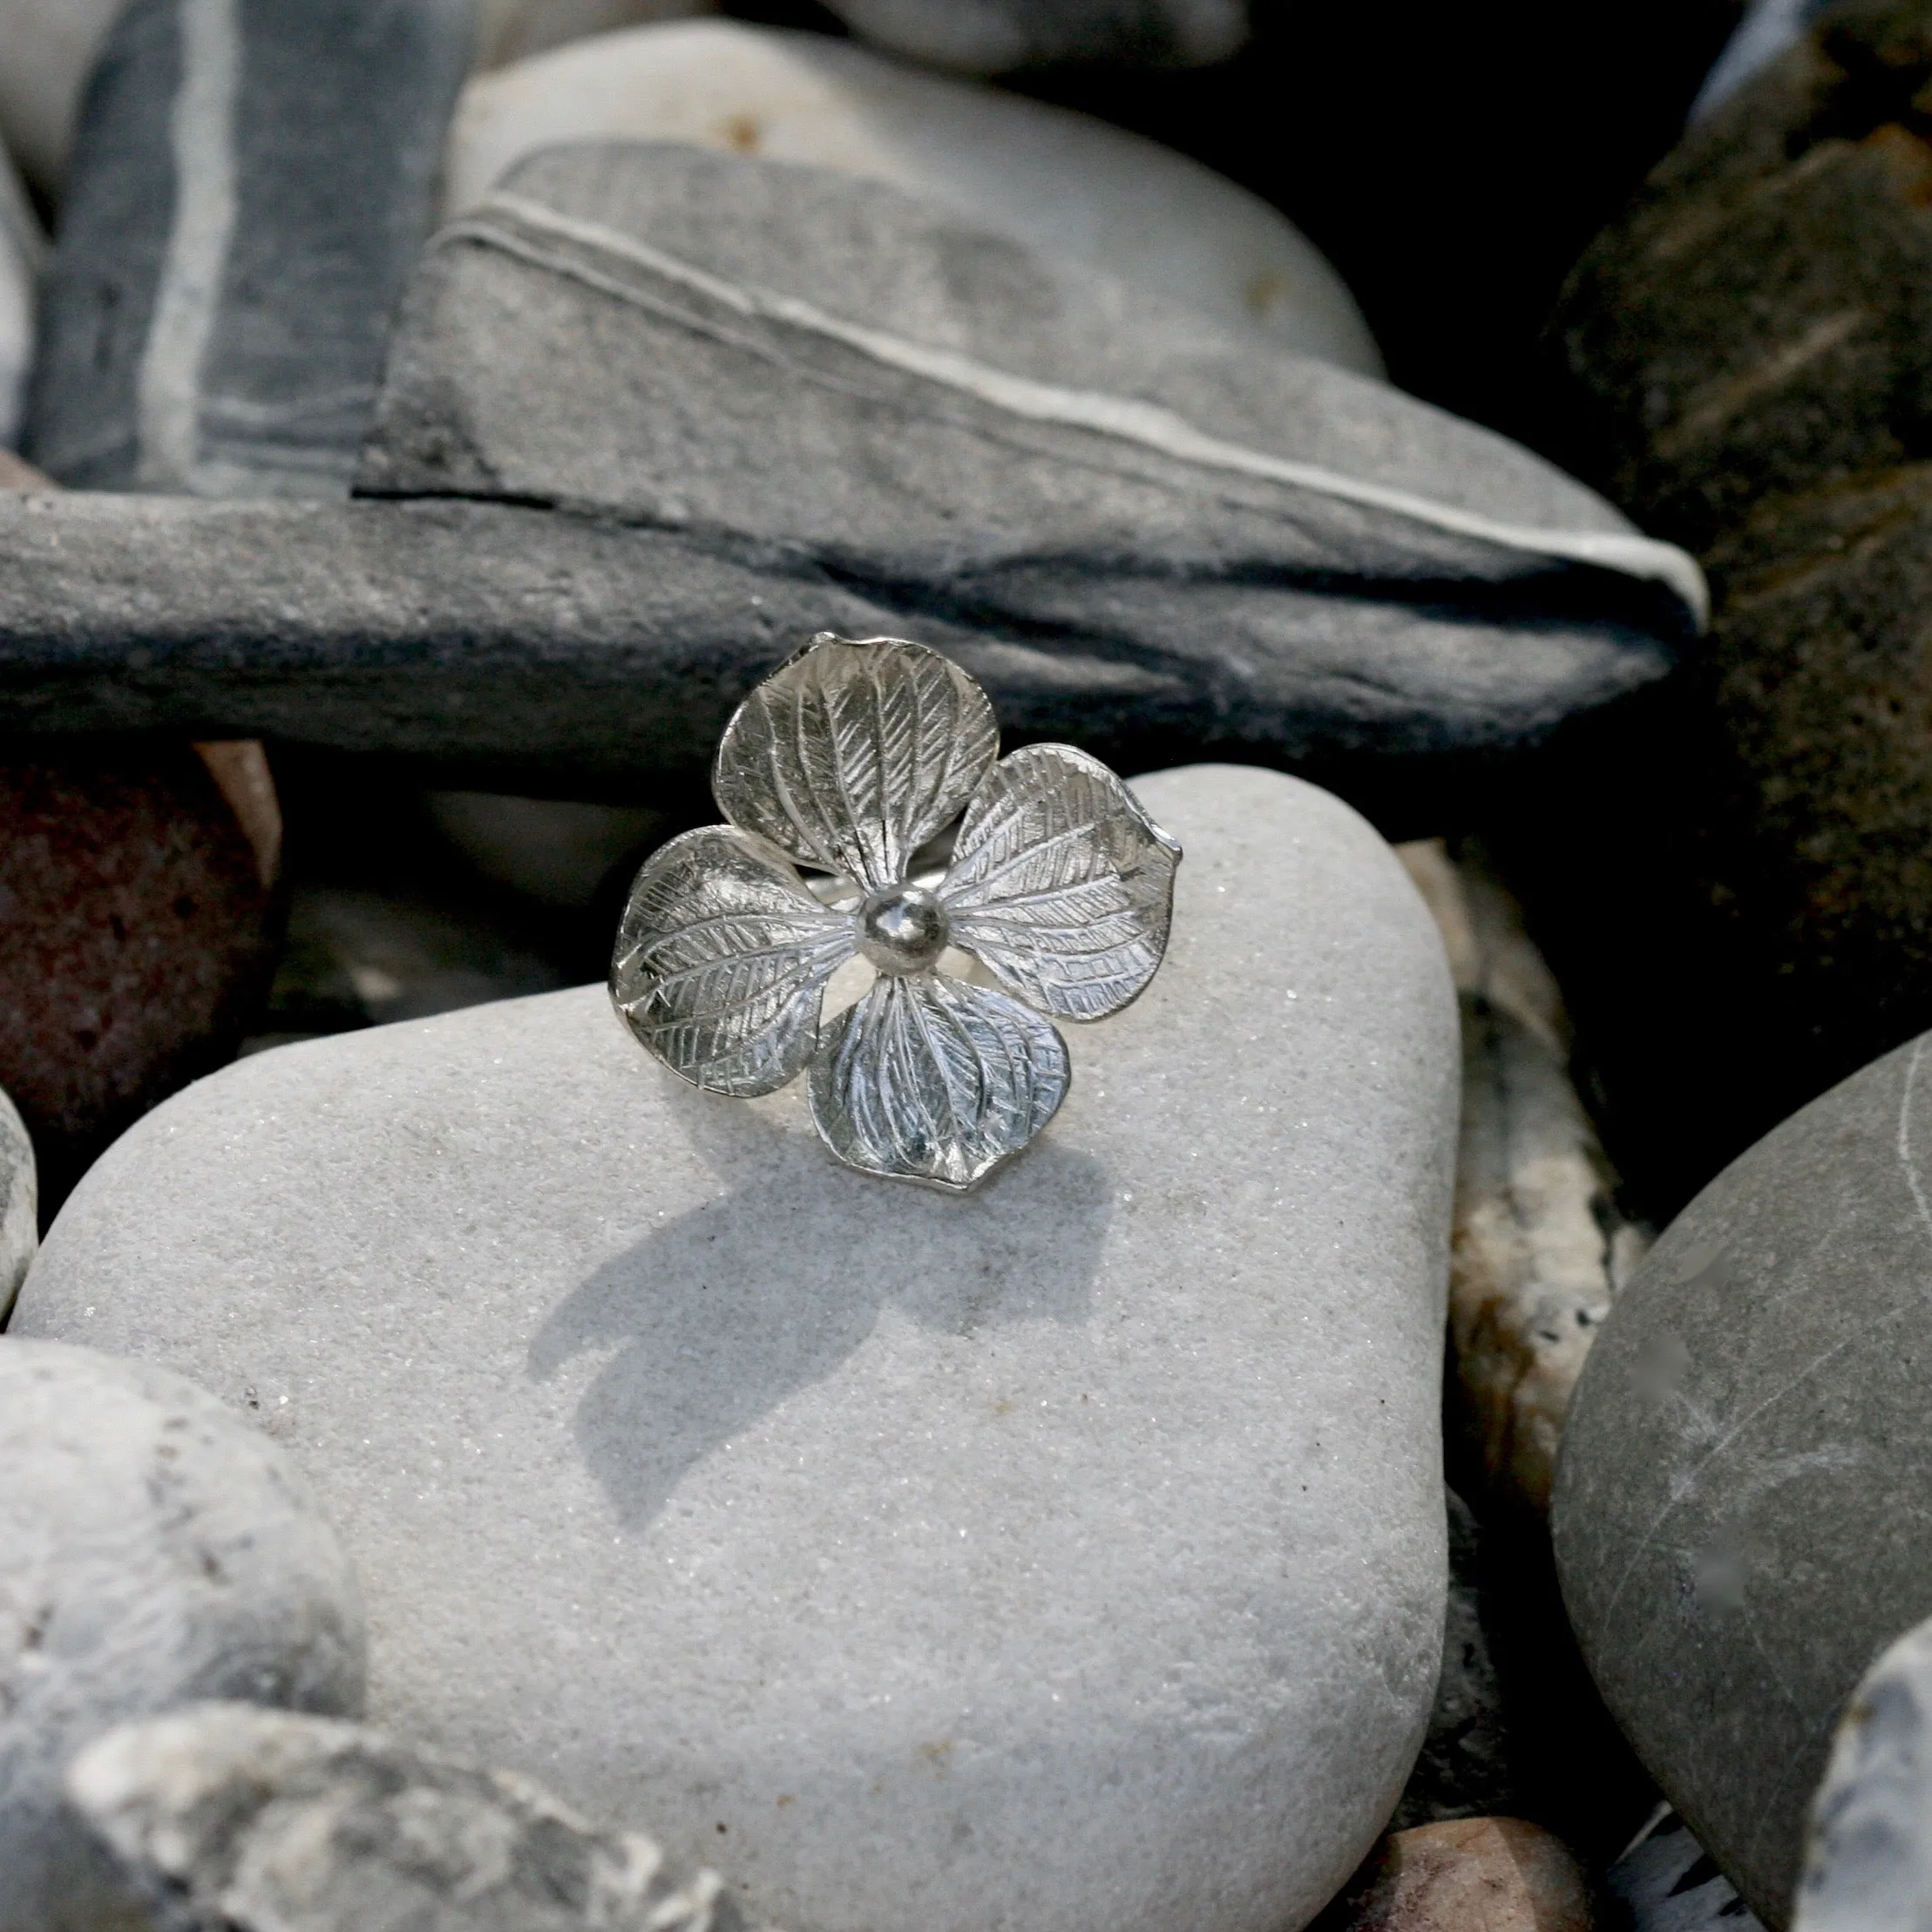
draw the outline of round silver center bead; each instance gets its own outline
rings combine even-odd
[[[950,931],[946,910],[935,893],[919,885],[902,883],[871,894],[859,909],[860,951],[882,973],[901,974],[923,971],[932,966],[949,943]]]

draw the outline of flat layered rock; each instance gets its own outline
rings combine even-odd
[[[1833,1727],[1874,1655],[1932,1602],[1932,1448],[1922,1373],[1932,1315],[1921,1287],[1932,1251],[1932,1042],[1922,1039],[1879,1061],[1807,1107],[1737,1161],[1678,1217],[1617,1302],[1588,1357],[1569,1410],[1552,1510],[1566,1604],[1603,1697],[1664,1792],[1761,1921],[1779,1927],[1790,1919],[1809,1801],[1825,1768]]]
[[[430,249],[406,306],[360,485],[390,504],[284,506],[67,498],[0,503],[0,693],[16,733],[175,728],[410,756],[468,788],[649,802],[699,777],[730,707],[804,634],[895,633],[952,647],[993,695],[1007,737],[1064,737],[1130,768],[1213,755],[1292,763],[1378,808],[1394,795],[1440,812],[1444,792],[1665,676],[1702,604],[1697,568],[1528,452],[1372,382],[1045,265],[1015,243],[874,182],[671,146],[592,146],[539,155]]]
[[[1438,1399],[1456,1088],[1455,1008],[1433,924],[1385,844],[1334,799],[1278,774],[1209,767],[1142,781],[1140,799],[1185,848],[1166,965],[1126,1013],[1073,1036],[1073,1093],[1041,1140],[978,1196],[957,1200],[848,1173],[819,1145],[799,1086],[754,1102],[702,1096],[640,1053],[594,987],[263,1053],[176,1097],[98,1163],[48,1239],[15,1320],[22,1334],[89,1336],[246,1396],[313,1474],[357,1560],[371,1603],[373,1718],[430,1746],[534,1775],[595,1817],[641,1820],[679,1857],[729,1857],[748,1910],[804,1932],[902,1924],[1131,1932],[1185,1922],[1259,1932],[1304,1923],[1341,1884],[1383,1826],[1418,1750],[1441,1664],[1445,1576]]]
[[[259,1430],[183,1378],[150,1364],[117,1361],[87,1348],[8,1336],[0,1339],[0,1925],[7,1932],[64,1932],[120,1922],[101,1907],[114,1888],[84,1825],[64,1807],[62,1778],[71,1758],[105,1728],[196,1698],[235,1698],[327,1714],[354,1713],[363,1691],[363,1625],[357,1589],[342,1548],[285,1453]]]

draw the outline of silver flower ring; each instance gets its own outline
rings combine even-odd
[[[964,1193],[1027,1145],[1055,1114],[1071,1083],[1068,1048],[1052,1018],[1087,1023],[1121,1011],[1152,980],[1166,951],[1179,845],[1153,823],[1112,770],[1075,748],[1034,743],[1000,759],[993,710],[977,682],[937,651],[898,639],[817,636],[748,696],[728,724],[714,764],[713,795],[728,821],[669,840],[641,868],[623,914],[609,981],[615,1008],[645,1047],[695,1088],[738,1098],[770,1094],[810,1068],[810,1103],[819,1134],[838,1158],[860,1171]],[[860,1001],[821,1026],[822,997],[834,971],[858,954],[878,973]],[[944,876],[915,871],[917,853],[963,816]],[[936,970],[949,946],[974,954],[1003,991]]]

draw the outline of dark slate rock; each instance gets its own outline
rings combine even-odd
[[[132,1924],[147,1932],[364,1932],[376,1926],[464,1932],[743,1932],[747,1920],[715,1873],[671,1865],[655,1844],[638,1833],[596,1828],[528,1779],[423,1752],[354,1724],[215,1702],[109,1731],[78,1757],[66,1779],[71,1805],[102,1843],[133,1905]]]
[[[60,238],[47,281],[29,425],[29,453],[56,479],[78,487],[315,497],[343,493],[369,420],[397,298],[431,220],[445,125],[470,57],[471,8],[455,0],[135,0],[113,29],[90,80],[64,199]]]
[[[1786,1923],[1803,1847],[1806,1809],[1824,1768],[1834,1724],[1876,1651],[1932,1608],[1932,1412],[1923,1393],[1932,1341],[1932,1039],[1922,1039],[1861,1072],[1786,1122],[1725,1172],[1675,1222],[1613,1308],[1578,1381],[1559,1466],[1552,1521],[1566,1603],[1605,1701],[1693,1832],[1766,1925]]]
[[[669,146],[558,150],[525,165],[511,193],[445,231],[412,288],[360,486],[370,495],[473,500],[281,512],[46,501],[0,512],[0,681],[16,730],[174,725],[397,753],[459,768],[493,788],[640,793],[689,783],[745,686],[814,629],[909,632],[956,652],[993,690],[1009,735],[1067,736],[1131,765],[1218,755],[1296,764],[1371,804],[1394,792],[1428,796],[1663,677],[1702,593],[1695,569],[1535,457],[1386,388],[1151,305],[1094,277],[1061,278],[1016,245],[876,184]]]

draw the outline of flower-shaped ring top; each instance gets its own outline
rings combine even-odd
[[[1109,769],[1069,746],[1036,743],[998,761],[998,728],[983,690],[939,652],[898,639],[850,641],[822,633],[748,696],[727,726],[713,769],[714,796],[729,822],[671,839],[641,870],[624,914],[611,967],[612,1000],[640,1042],[695,1087],[741,1098],[771,1093],[806,1069],[817,1130],[839,1159],[863,1171],[964,1192],[1027,1145],[1054,1115],[1070,1084],[1068,1047],[1050,1017],[1088,1022],[1120,1011],[1145,989],[1165,953],[1179,846],[1154,824]],[[830,975],[857,952],[878,969],[870,993],[821,1031],[821,1001]],[[948,871],[934,886],[912,878],[914,853],[965,812]],[[948,946],[976,954],[1004,992],[936,972]],[[794,864],[833,876],[825,900],[807,886]]]

